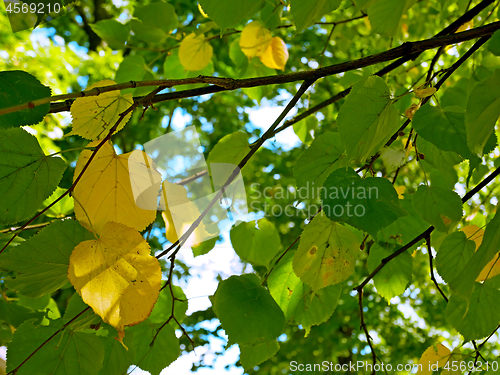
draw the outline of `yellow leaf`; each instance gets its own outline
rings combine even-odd
[[[406,189],[406,186],[402,186],[404,185],[400,186],[399,186],[395,188],[395,189],[398,194],[398,198],[400,199],[404,199],[404,195],[403,195]]]
[[[425,375],[427,374],[432,375],[432,369],[436,370],[441,367],[445,365],[452,354],[450,350],[442,344],[439,343],[434,346],[431,346],[425,350],[418,364],[421,365],[422,370],[417,372],[420,374]],[[438,366],[436,368],[436,362]]]
[[[408,108],[405,110],[404,114],[407,118],[412,119],[417,110],[420,108],[420,103],[416,104],[413,104]]]
[[[162,196],[160,205],[166,209],[162,212],[162,216],[165,222],[166,232],[167,239],[172,243],[176,242],[182,234],[186,232],[194,221],[200,216],[201,212],[192,201],[188,198],[186,189],[182,186],[165,181],[162,184]],[[208,232],[202,221],[193,232],[185,243],[186,246],[194,246],[214,236]]]
[[[137,231],[124,225],[108,221],[104,227],[100,237],[96,240],[83,241],[77,245],[71,254],[68,275],[70,281],[82,298],[103,320],[122,332],[125,326],[137,324],[148,317],[156,302],[160,290],[161,276],[161,268],[157,259],[150,255],[150,248],[148,244]]]
[[[201,70],[209,64],[213,55],[213,48],[205,39],[203,34],[198,35],[192,33],[184,38],[180,45],[179,52],[179,58],[182,65],[186,70],[193,71]]]
[[[198,8],[201,14],[204,18],[209,18],[209,17],[204,11],[202,8],[200,3],[198,3]]]
[[[500,274],[500,261],[499,257],[500,253],[499,251],[494,257],[483,269],[475,281],[479,282],[491,278]],[[484,234],[484,230],[480,228],[475,225],[469,225],[459,229],[465,233],[468,239],[474,241],[476,245],[476,251],[477,251],[482,242]]]
[[[259,56],[259,57],[263,64],[270,68],[284,70],[287,61],[289,56],[287,48],[285,43],[282,39],[278,37],[274,37],[264,53]]]
[[[97,153],[73,191],[76,217],[84,227],[96,233],[100,233],[105,224],[109,221],[121,223],[140,231],[145,229],[156,218],[156,210],[146,210],[139,207],[148,207],[141,204],[140,200],[135,201],[130,179],[130,173],[132,173],[135,181],[145,181],[150,184],[161,180],[158,173],[151,168],[152,162],[146,154],[137,150],[133,152],[134,157],[130,161],[133,165],[129,172],[129,156],[133,153],[117,155],[111,143],[107,141]],[[76,179],[91,156],[92,152],[84,149],[80,155],[75,169],[74,180]],[[88,146],[95,146],[100,142],[94,141]],[[158,182],[156,192],[159,191],[160,186]],[[154,178],[150,175],[154,173],[158,175]],[[142,155],[141,161],[136,155]]]
[[[414,93],[417,97],[418,98],[422,99],[423,98],[431,96],[437,91],[435,87],[430,87],[428,88],[418,89],[414,90]]]
[[[474,21],[472,20],[463,24],[457,29],[456,33],[462,32],[471,29],[474,25]]]
[[[259,56],[264,53],[270,44],[272,40],[270,30],[264,27],[263,27],[261,23],[257,21],[254,21],[245,26],[245,27],[242,31],[240,39],[239,44],[243,52],[248,58],[252,58],[256,56]]]
[[[118,89],[114,91],[105,92],[97,96],[91,96],[76,99],[71,107],[71,113],[73,120],[73,130],[67,135],[78,135],[90,140],[103,139],[119,118],[119,115],[130,107],[133,103],[132,93],[122,95]],[[108,86],[116,84],[113,80],[102,80],[89,87],[88,90],[98,87]],[[130,112],[120,123],[115,132],[115,133],[123,128],[130,118],[131,114]]]

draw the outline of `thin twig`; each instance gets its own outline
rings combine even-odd
[[[372,344],[372,339],[369,333],[364,319],[363,302],[363,290],[359,290],[361,291],[358,291],[358,302],[360,314],[360,328],[362,328],[365,333],[369,347],[370,347],[371,351],[373,366],[372,375],[376,375],[376,371],[375,370],[377,357],[374,348]]]
[[[444,293],[439,286],[435,277],[434,271],[433,268],[433,257],[431,247],[431,240],[429,235],[427,238],[426,236],[426,243],[428,250],[429,255],[430,273],[431,280],[433,281],[436,287],[446,302],[448,302],[448,299]]]

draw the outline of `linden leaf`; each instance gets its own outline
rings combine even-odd
[[[191,35],[186,36],[180,44],[179,53],[179,60],[184,68],[189,71],[197,71],[206,67],[211,61],[213,54],[213,48],[205,39],[204,34],[197,35],[194,33],[189,34]]]
[[[262,63],[267,67],[275,69],[284,70],[287,61],[289,57],[288,49],[285,43],[282,39],[278,37],[274,37],[267,48],[264,53],[259,56]]]
[[[293,268],[296,274],[305,283],[311,286],[315,293],[326,286],[337,284],[347,279],[354,271],[355,264],[360,252],[359,249],[360,243],[356,235],[348,228],[337,223],[330,221],[322,211],[315,217],[302,233],[299,246],[293,261]]]
[[[134,325],[146,319],[150,314],[158,297],[161,279],[161,268],[157,259],[150,255],[150,248],[148,244],[137,231],[124,225],[108,221],[104,227],[100,237],[96,240],[90,240],[82,242],[76,246],[70,258],[68,277],[70,281],[85,302],[93,308],[94,312],[119,331],[123,331],[125,325]]]
[[[476,280],[478,282],[486,280],[491,278],[500,274],[500,264],[499,259],[500,251],[494,257],[483,269],[480,274]],[[468,225],[459,230],[466,234],[468,240],[474,241],[476,245],[476,252],[482,242],[485,231],[475,225]]]
[[[162,193],[160,206],[166,208],[162,213],[162,217],[165,221],[166,235],[167,239],[172,243],[176,242],[189,228],[195,220],[197,220],[201,213],[197,206],[187,196],[187,191],[183,186],[164,181],[162,184]],[[202,221],[196,228],[185,243],[186,246],[194,246],[201,243],[205,240],[209,239],[215,236],[207,232],[204,221]]]
[[[422,99],[426,97],[432,96],[437,90],[435,87],[430,87],[426,88],[413,90],[416,97]]]
[[[121,95],[120,90],[116,90],[103,93],[97,96],[91,96],[76,99],[71,107],[71,114],[73,118],[73,130],[67,135],[72,135],[76,134],[90,140],[103,139],[114,125],[119,118],[121,113],[128,109],[133,103],[132,94]],[[113,80],[102,80],[87,88],[89,90],[98,87],[108,86],[116,84]],[[128,113],[123,119],[118,126],[115,133],[121,130],[130,119],[131,113]]]
[[[438,343],[438,344],[431,346],[425,350],[420,359],[419,364],[419,368],[421,368],[417,373],[424,375],[428,375],[432,374],[431,366],[438,362],[438,368],[443,367],[448,361],[452,353],[449,349],[442,344]]]
[[[249,59],[261,55],[266,51],[272,40],[270,30],[264,27],[263,27],[261,23],[257,21],[254,21],[245,26],[245,27],[242,31],[239,43],[242,51]]]
[[[121,223],[140,231],[146,228],[156,218],[156,210],[147,210],[140,208],[145,206],[140,204],[139,198],[136,204],[131,183],[130,173],[134,175],[133,181],[146,181],[150,183],[152,173],[157,173],[147,166],[152,164],[151,159],[141,152],[134,151],[134,155],[128,154],[117,155],[111,143],[107,142],[99,150],[73,191],[73,195],[75,202],[75,211],[76,217],[84,227],[99,233],[108,221]],[[78,177],[93,152],[85,149],[80,155],[75,169],[74,180]],[[89,143],[90,147],[98,145],[98,141]],[[131,163],[135,164],[133,168],[129,168]]]

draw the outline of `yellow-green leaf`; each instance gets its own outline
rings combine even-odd
[[[339,283],[347,279],[354,271],[355,264],[360,252],[360,243],[357,237],[352,230],[344,226],[329,220],[323,212],[319,212],[302,233],[299,246],[293,261],[293,268],[296,274],[304,282],[311,286],[315,292],[322,288]]]
[[[211,61],[213,54],[213,48],[205,39],[204,34],[197,35],[193,33],[185,37],[181,43],[179,50],[179,58],[182,65],[186,70],[195,71],[205,68]]]
[[[145,160],[152,166],[152,160],[142,152],[134,151],[133,158],[129,158],[132,153],[117,155],[111,143],[107,142],[96,154],[92,161],[73,191],[73,197],[75,201],[75,211],[76,217],[84,227],[98,234],[109,220],[124,224],[139,231],[143,230],[156,218],[156,210],[146,210],[141,208],[140,201],[135,200],[130,179],[130,172],[134,175],[133,181],[145,181],[151,184],[151,174],[160,174],[147,166]],[[74,181],[81,172],[93,152],[85,149],[80,155],[75,170]],[[98,145],[98,141],[89,143],[90,147]],[[135,164],[130,169],[130,163]]]
[[[82,242],[76,246],[70,258],[70,263],[68,275],[70,281],[85,302],[93,308],[94,312],[119,331],[123,332],[124,326],[136,324],[146,319],[152,311],[160,290],[161,274],[161,268],[157,259],[150,255],[150,248],[148,244],[137,231],[124,225],[108,221],[104,227],[100,236],[97,240],[90,240]]]
[[[75,134],[91,140],[102,139],[106,137],[109,131],[115,124],[121,113],[128,109],[133,103],[132,94],[121,95],[120,90],[116,90],[103,93],[97,96],[91,96],[76,99],[71,107],[71,113],[73,120],[73,129],[71,135]],[[87,88],[89,90],[98,87],[108,86],[116,84],[113,80],[102,80]],[[123,128],[130,118],[131,113],[128,113],[117,127],[115,133]]]
[[[244,54],[249,58],[262,55],[266,50],[270,44],[272,39],[269,29],[265,28],[259,21],[254,21],[246,25],[241,34],[240,40],[239,44]]]

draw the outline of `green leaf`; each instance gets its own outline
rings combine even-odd
[[[465,112],[463,108],[456,106],[452,106],[444,108],[425,105],[416,112],[412,122],[413,128],[417,131],[420,136],[433,144],[440,149],[446,151],[452,151],[457,153],[464,158],[468,159],[470,156],[470,151],[467,146],[467,138],[465,129],[464,116]]]
[[[197,245],[192,247],[193,256],[196,257],[202,255],[204,255],[211,251],[215,246],[217,241],[219,238],[218,237],[214,237],[214,238],[204,241]]]
[[[483,150],[487,142],[494,130],[495,124],[500,115],[500,70],[496,70],[493,76],[477,84],[472,91],[469,97],[465,114],[465,123],[467,134],[467,143],[471,151],[479,155],[483,155]]]
[[[51,91],[50,87],[42,85],[38,79],[24,71],[13,70],[0,72],[0,109],[6,108],[32,101],[38,99],[49,97],[51,96]],[[44,117],[49,111],[51,104],[47,103],[36,107],[2,115],[0,117],[0,127],[5,128],[36,124],[43,120]]]
[[[160,28],[164,33],[168,34],[178,27],[178,18],[173,5],[163,1],[159,1],[157,2],[151,3],[145,6],[135,8],[134,16],[140,20],[141,20],[144,25],[150,28]]]
[[[42,203],[56,188],[66,167],[65,161],[58,157],[47,157],[40,147],[36,138],[24,130],[19,128],[0,130],[0,223],[5,224],[16,223],[30,217],[35,213]]]
[[[172,311],[172,295],[168,286],[160,293],[157,301],[152,311],[149,319],[150,319],[152,323],[162,323],[168,320],[171,315]],[[180,322],[182,322],[186,314],[188,307],[188,301],[181,287],[173,285],[172,287],[174,295],[176,299],[174,305],[174,315],[176,319]]]
[[[99,372],[100,375],[122,374],[126,374],[128,369],[133,362],[136,350],[135,343],[133,339],[133,333],[129,332],[128,331],[123,341],[126,346],[127,346],[128,350],[116,339],[110,334],[105,338],[101,339],[104,346],[104,355],[103,366]]]
[[[471,340],[480,339],[489,335],[498,325],[500,321],[500,309],[497,308],[500,304],[500,291],[490,288],[487,282],[483,284],[476,283],[472,294],[469,303],[460,296],[452,293],[446,309],[446,317],[448,321],[464,338],[465,343]]]
[[[231,229],[230,234],[231,243],[235,251],[241,259],[252,264],[268,267],[270,262],[280,250],[281,244],[279,233],[273,224],[265,218],[255,221],[251,221],[247,223],[242,223]]]
[[[67,274],[69,263],[69,258],[75,246],[82,241],[95,238],[75,220],[55,221],[20,245],[12,248],[0,257],[0,268],[17,272],[15,278],[6,280],[7,286],[11,289],[18,291],[26,296],[37,297],[54,292],[68,283]]]
[[[200,0],[200,4],[204,11],[219,27],[223,31],[236,25],[247,18],[251,18],[262,6],[264,2],[263,0],[239,0],[237,4],[230,0]]]
[[[232,276],[225,280],[220,282],[214,296],[211,297],[212,307],[222,326],[228,336],[231,343],[236,343],[249,346],[271,341],[277,338],[282,332],[285,322],[285,318],[280,308],[273,299],[267,290],[260,285],[260,281],[256,275],[252,274],[245,274],[238,276]]]
[[[312,25],[324,15],[333,11],[339,7],[341,0],[321,0],[313,1],[291,0],[290,5],[291,13],[298,33]]]
[[[424,138],[420,138],[417,145],[418,147],[418,152],[422,153],[425,157],[425,161],[435,168],[441,171],[445,171],[448,170],[455,165],[460,163],[463,159],[454,151],[444,151],[432,143],[428,141]]]
[[[404,12],[412,6],[417,1],[413,0],[377,0],[370,3],[367,10],[370,22],[374,32],[387,36],[394,36],[398,30],[401,18]]]
[[[139,81],[143,79],[144,75],[148,72],[145,60],[141,55],[131,55],[133,56],[128,56],[123,59],[116,73],[115,80],[116,83],[122,83],[132,81]],[[122,95],[133,92],[135,90],[132,88],[120,91]]]
[[[96,315],[82,299],[78,293],[74,293],[69,301],[63,317],[63,323],[69,323],[68,328],[74,331],[79,331],[89,329],[92,324],[98,324],[102,321],[100,317]]]
[[[313,220],[307,225],[301,235],[299,246],[293,261],[293,269],[296,275],[305,283],[312,287],[313,291],[316,292],[325,287],[337,284],[347,279],[354,271],[355,264],[360,252],[360,242],[356,234],[350,229],[337,223],[330,221],[322,211],[315,216]]]
[[[313,142],[313,137],[311,133],[316,131],[319,125],[318,120],[315,116],[310,116],[305,119],[294,124],[293,123],[293,128],[294,132],[304,144],[309,145]]]
[[[379,234],[379,241],[388,242],[393,238],[402,246],[405,245],[411,241],[421,233],[426,230],[429,226],[420,216],[415,210],[412,205],[411,195],[405,194],[404,199],[400,199],[400,203],[403,209],[404,209],[408,212],[408,216],[399,217],[395,222],[384,228],[383,228]],[[418,247],[418,243],[409,249],[409,251]]]
[[[412,278],[412,271],[413,259],[407,250],[387,263],[373,278],[377,292],[389,302],[393,297],[403,294]],[[383,259],[389,256],[400,248],[386,243],[382,245],[374,244],[370,249],[370,253],[367,262],[369,272],[373,272],[381,263]]]
[[[210,164],[215,163],[224,163],[233,164],[235,168],[240,163],[250,150],[247,134],[239,131],[225,135],[211,150],[207,158],[208,169],[211,170]],[[226,181],[233,171],[233,168],[229,168],[222,170],[219,167],[217,178],[218,181]]]
[[[282,14],[283,8],[283,4],[279,1],[267,1],[261,11],[260,16],[262,23],[266,28],[272,29],[276,28],[280,25],[281,21]]]
[[[245,370],[249,370],[265,361],[275,355],[278,351],[280,347],[277,341],[270,341],[252,346],[248,346],[240,345],[240,361],[242,365]]]
[[[413,196],[412,204],[414,208],[424,220],[431,224],[438,230],[444,232],[448,232],[448,225],[452,222],[460,220],[463,216],[462,211],[462,202],[459,196],[456,192],[443,189],[438,187],[421,185]]]
[[[497,56],[500,56],[500,31],[496,31],[491,37],[489,41],[488,40],[487,48],[490,52]]]
[[[34,353],[19,369],[15,374],[22,375],[48,375],[52,374],[71,375],[80,375],[97,374],[103,365],[104,349],[102,342],[95,334],[69,331],[65,331],[52,338],[50,344],[41,346],[39,351],[34,351],[62,327],[62,320],[55,321],[49,326],[35,326],[31,320],[24,323],[17,329],[9,346],[7,356],[7,371],[12,371],[26,359],[30,354]]]
[[[160,28],[156,27],[152,27],[136,19],[132,19],[130,22],[130,26],[135,35],[138,39],[147,43],[154,44],[158,44],[164,42],[168,35]]]
[[[344,221],[357,228],[365,231],[374,237],[383,228],[396,221],[399,217],[406,216],[407,212],[402,208],[396,191],[390,182],[384,178],[371,177],[363,179],[351,168],[342,168],[336,170],[327,178],[321,191],[321,197],[323,204],[323,210],[329,218],[335,221]]]
[[[0,298],[0,314],[1,320],[11,325],[16,328],[24,322],[30,319],[41,321],[44,315],[43,312],[36,312],[29,308],[21,306],[15,302],[11,302],[7,301],[3,298]]]
[[[342,284],[332,285],[321,289],[315,294],[310,287],[302,282],[295,274],[293,270],[293,260],[296,252],[288,252],[280,261],[270,275],[268,281],[269,290],[274,299],[278,304],[284,313],[287,321],[293,321],[297,324],[302,325],[306,331],[306,337],[309,333],[312,325],[318,325],[328,320],[333,313],[337,305],[342,289]]]
[[[90,25],[90,26],[95,33],[106,42],[111,49],[119,50],[124,48],[130,34],[130,30],[129,26],[112,19],[105,19],[107,20],[102,20]]]
[[[481,244],[458,277],[454,281],[450,282],[450,288],[455,292],[467,299],[473,291],[475,281],[483,269],[494,257],[498,252],[500,248],[500,210],[497,211],[493,219],[487,225]]]
[[[174,328],[170,324],[164,325],[156,337],[153,346],[150,345],[162,324],[154,324],[148,319],[141,323],[130,328],[126,331],[126,335],[130,330],[134,335],[134,344],[136,349],[135,360],[132,362],[143,370],[148,371],[153,375],[159,375],[161,371],[179,357],[180,351],[179,342],[175,334]]]
[[[322,187],[325,180],[331,172],[338,168],[345,159],[345,149],[341,141],[338,133],[326,132],[315,139],[309,148],[304,151],[300,157],[296,160],[294,168],[294,175],[298,189],[306,188],[310,194],[313,189],[318,189]],[[307,198],[313,198],[309,194]],[[315,196],[319,195],[316,192]]]
[[[68,194],[65,196],[54,205],[46,211],[44,213],[45,216],[55,218],[63,218],[71,214],[74,210],[74,199]],[[66,192],[66,190],[59,187],[57,187],[53,194],[42,203],[44,207],[48,206]]]
[[[464,232],[458,231],[447,236],[443,241],[440,247],[435,260],[436,268],[441,277],[449,284],[453,282],[463,271],[474,254],[476,246],[474,242],[470,240],[468,240]]]
[[[382,146],[399,128],[398,115],[397,111],[391,103],[390,91],[385,81],[381,78],[377,76],[371,76],[354,85],[340,109],[337,122],[340,136],[347,149],[347,154],[350,158],[358,160],[362,162],[368,157],[378,151]]]

